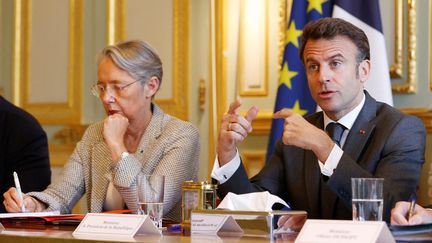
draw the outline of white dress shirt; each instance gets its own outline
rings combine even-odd
[[[121,195],[115,187],[111,180],[107,189],[107,192],[105,201],[103,205],[103,210],[106,211],[119,210],[124,209],[124,201]]]
[[[347,136],[365,103],[365,95],[363,94],[362,101],[351,111],[337,121],[331,120],[323,111],[324,119],[324,129],[330,122],[337,122],[341,124],[346,128],[343,133],[341,139],[340,143],[342,148],[345,143]],[[225,182],[233,175],[240,165],[241,162],[238,150],[235,157],[225,165],[221,167],[219,165],[218,157],[216,156],[211,176],[222,184]],[[343,154],[343,150],[339,146],[335,144],[330,154],[324,164],[318,160],[322,175],[331,176],[336,168]]]

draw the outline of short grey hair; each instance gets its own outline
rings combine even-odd
[[[98,59],[98,64],[106,57],[110,58],[117,66],[127,72],[135,79],[142,82],[142,83],[148,79],[154,76],[159,79],[159,87],[161,86],[163,71],[161,60],[155,49],[146,42],[138,40],[129,40],[105,47],[101,52]]]

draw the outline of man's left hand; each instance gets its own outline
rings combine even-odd
[[[312,150],[320,161],[325,162],[327,159],[335,143],[332,140],[324,131],[316,127],[305,120],[302,116],[297,113],[293,112],[288,109],[282,109],[274,114],[272,118],[283,118],[285,122],[284,123],[284,127],[282,139],[283,143],[287,145],[291,145],[299,147],[308,150]]]

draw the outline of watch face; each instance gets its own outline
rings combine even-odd
[[[124,159],[130,154],[127,152],[122,152],[121,154],[121,158]]]

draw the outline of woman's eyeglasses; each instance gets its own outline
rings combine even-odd
[[[122,96],[121,95],[122,91],[131,85],[135,83],[141,81],[139,80],[123,85],[117,84],[94,84],[91,89],[92,94],[97,97],[101,97],[103,95],[107,92],[108,92],[116,97]]]

